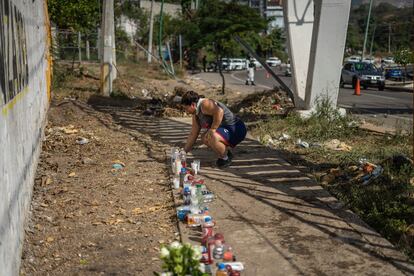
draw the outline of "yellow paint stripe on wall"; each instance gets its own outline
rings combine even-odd
[[[10,101],[2,108],[2,112],[0,113],[4,116],[7,116],[9,111],[16,105],[16,103],[20,101],[27,93],[29,89],[28,90],[28,86],[27,86],[19,93]]]

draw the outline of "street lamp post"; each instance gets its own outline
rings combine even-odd
[[[369,27],[370,18],[372,6],[372,2],[374,1],[370,0],[369,10],[368,15],[366,27],[364,39],[362,55],[362,60],[363,60],[365,55],[366,45],[367,38]]]

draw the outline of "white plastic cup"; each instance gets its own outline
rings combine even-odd
[[[196,175],[199,173],[200,169],[200,160],[194,160],[191,164],[191,166],[193,170]]]
[[[179,189],[180,187],[180,182],[179,178],[175,176],[173,179],[173,185],[174,189]]]

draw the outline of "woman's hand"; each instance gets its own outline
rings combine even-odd
[[[206,136],[207,141],[211,141],[213,139],[214,135],[214,134],[216,131],[216,129],[215,128],[211,128],[207,131]]]

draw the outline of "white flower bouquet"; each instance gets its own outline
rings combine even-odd
[[[168,273],[161,274],[154,272],[155,275],[160,276],[166,275],[175,276],[184,276],[188,275],[197,276],[206,276],[210,274],[204,273],[204,264],[200,264],[201,254],[201,248],[198,246],[193,246],[190,244],[182,244],[174,240],[169,246],[162,245],[160,253],[160,257],[163,262],[162,269]]]

